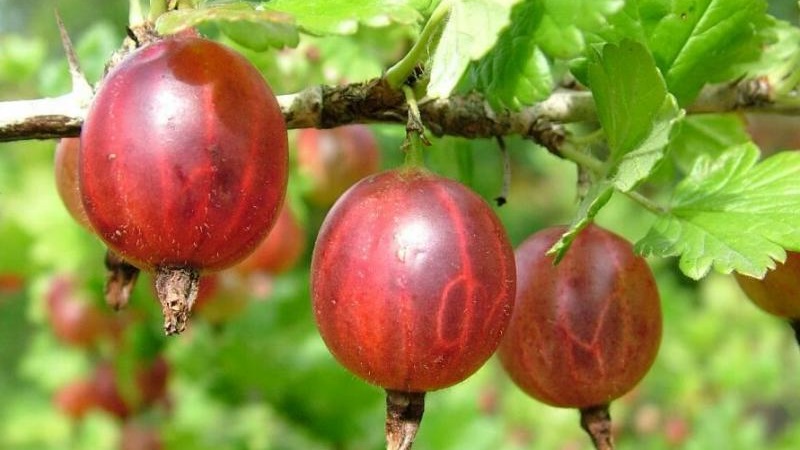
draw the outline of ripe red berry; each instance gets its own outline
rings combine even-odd
[[[94,345],[105,335],[110,332],[111,320],[79,294],[75,281],[63,276],[53,279],[46,294],[46,301],[48,317],[54,333],[58,339],[67,344],[82,347],[89,347]]]
[[[303,254],[306,246],[305,232],[288,205],[284,205],[272,230],[251,255],[236,266],[237,270],[243,273],[262,272],[276,275],[284,272],[292,268]]]
[[[94,386],[90,381],[84,380],[77,380],[61,387],[55,394],[54,401],[57,408],[73,420],[79,420],[95,406]]]
[[[123,420],[130,416],[132,409],[120,391],[118,383],[116,370],[110,362],[100,362],[96,367],[90,382],[94,390],[95,403],[98,408],[115,417]]]
[[[307,195],[309,200],[318,206],[327,207],[333,204],[344,191],[361,179],[378,171],[380,164],[380,154],[377,141],[372,131],[365,125],[355,124],[331,129],[301,129],[297,135],[297,157],[299,172],[307,176],[311,181],[311,187]]]
[[[646,373],[654,361],[660,342],[662,328],[659,296],[653,275],[644,259],[635,255],[629,242],[614,234],[595,225],[589,225],[576,238],[560,263],[554,266],[552,256],[545,254],[565,231],[566,227],[555,227],[540,231],[524,242],[516,251],[518,284],[515,311],[499,352],[501,361],[513,380],[528,394],[553,406],[581,408],[605,404],[631,390]]]
[[[79,179],[84,207],[95,231],[111,249],[138,267],[154,271],[168,335],[182,331],[196,292],[199,273],[230,267],[253,251],[272,226],[285,195],[288,162],[286,128],[278,103],[259,72],[246,59],[222,45],[201,38],[179,37],[160,40],[137,50],[115,67],[103,82],[89,110],[81,136]]]
[[[741,288],[754,304],[763,310],[773,315],[793,320],[800,319],[800,253],[789,251],[784,263],[779,263],[774,269],[767,272],[763,279],[758,279],[735,273],[735,278]]]
[[[494,352],[508,323],[512,307],[515,282],[513,253],[501,224],[485,201],[458,183],[417,168],[404,168],[370,176],[352,187],[331,209],[320,230],[312,258],[312,299],[317,325],[324,341],[336,359],[352,372],[367,381],[387,389],[387,437],[391,443],[408,438],[405,425],[396,425],[412,416],[421,418],[424,392],[444,388],[462,381],[478,369]]]

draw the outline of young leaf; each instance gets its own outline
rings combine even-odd
[[[520,0],[461,0],[452,2],[450,14],[438,44],[432,56],[430,79],[428,87],[428,95],[432,97],[444,97],[450,94],[461,78],[470,63],[484,56],[494,45],[501,30],[508,25],[511,8]]]
[[[619,45],[609,44],[604,46],[601,53],[589,64],[588,71],[589,82],[596,105],[599,120],[605,132],[612,155],[612,159],[617,159],[640,143],[649,132],[654,118],[664,103],[667,93],[665,84],[659,73],[651,56],[641,44],[631,41],[624,41]]]
[[[511,25],[502,31],[492,51],[473,66],[471,74],[476,90],[483,93],[489,103],[496,109],[506,108],[516,110],[534,103],[547,97],[552,90],[554,84],[549,62],[542,51],[537,46],[534,37],[542,16],[542,8],[539,2],[527,1],[514,6],[511,13]]]
[[[371,26],[385,26],[392,23],[407,24],[420,23],[423,17],[420,12],[430,7],[431,0],[305,0],[301,1],[293,0],[273,0],[268,3],[269,8],[287,13],[293,16],[300,27],[308,33],[318,35],[343,35],[352,34],[356,32],[360,23]]]
[[[604,46],[601,53],[595,55],[588,68],[588,78],[595,101],[599,120],[605,132],[611,153],[608,162],[615,186],[622,191],[630,190],[640,181],[649,176],[657,162],[662,158],[673,126],[682,115],[673,97],[668,95],[665,84],[652,58],[645,48],[637,42],[626,40],[619,45],[609,44]]]
[[[782,261],[785,257],[785,250],[800,250],[800,172],[800,152],[782,152],[757,163],[760,153],[755,145],[748,143],[730,149],[714,161],[705,156],[698,158],[691,174],[677,186],[671,201],[669,212],[659,217],[647,235],[636,244],[636,250],[644,255],[669,256],[680,256],[679,266],[686,275],[694,279],[704,277],[712,267],[723,274],[733,271],[760,278],[774,265],[774,260]]]
[[[235,2],[235,3],[215,5],[197,9],[180,9],[160,15],[156,23],[156,29],[163,34],[169,34],[207,22],[218,22],[223,30],[227,34],[238,43],[254,50],[264,50],[269,47],[295,47],[299,41],[298,31],[291,16],[283,13],[257,8],[246,2]]]

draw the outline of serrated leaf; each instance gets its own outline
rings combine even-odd
[[[522,107],[530,105],[547,97],[552,91],[554,84],[549,62],[542,51],[537,47],[534,36],[542,15],[542,9],[538,2],[526,1],[515,6],[511,13],[511,25],[501,32],[493,49],[472,68],[473,87],[483,94],[494,109],[498,110],[504,108],[518,110]]]
[[[193,27],[206,22],[217,22],[221,24],[223,29],[231,32],[230,37],[242,45],[255,50],[262,50],[269,46],[280,48],[286,46],[293,47],[297,45],[299,41],[298,31],[291,16],[283,13],[256,7],[246,2],[237,2],[226,4],[214,5],[198,9],[180,9],[160,15],[155,25],[158,32],[164,34],[171,34],[186,28]]]
[[[357,31],[359,24],[364,24],[370,26],[385,26],[392,23],[407,24],[412,24],[421,22],[423,18],[420,12],[426,10],[431,4],[431,0],[272,0],[267,5],[272,9],[290,14],[295,18],[297,24],[306,32],[317,35],[343,35],[352,34]]]
[[[614,190],[609,181],[602,181],[592,185],[588,193],[582,200],[579,206],[578,211],[569,228],[553,246],[546,253],[555,255],[554,261],[556,263],[561,260],[568,250],[578,233],[588,225],[605,205],[609,202],[613,194]]]
[[[734,271],[760,278],[778,261],[785,260],[785,249],[800,251],[800,175],[800,152],[782,152],[758,162],[759,150],[754,144],[749,143],[732,148],[715,160],[705,157],[699,158],[690,175],[677,186],[668,212],[659,218],[645,237],[636,244],[636,250],[644,255],[680,256],[679,266],[686,275],[694,279],[704,277],[711,268],[723,273]]]
[[[685,173],[689,172],[694,162],[701,154],[713,158],[719,157],[723,152],[731,147],[748,142],[750,139],[741,116],[735,113],[725,114],[707,114],[689,115],[681,122],[680,126],[670,141],[668,153],[676,166]]]
[[[438,44],[432,56],[430,65],[431,70],[427,92],[430,97],[447,97],[456,86],[470,63],[483,57],[494,45],[501,30],[508,25],[511,8],[520,0],[461,0],[452,2],[450,14]]]
[[[671,92],[676,96],[680,105],[688,105],[706,83],[726,81],[738,75],[725,72],[725,68],[757,58],[760,51],[761,41],[756,30],[766,21],[766,3],[762,0],[649,0],[638,2],[638,14],[650,48]]]

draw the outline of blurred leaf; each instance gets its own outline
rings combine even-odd
[[[534,36],[541,21],[542,11],[539,2],[525,1],[514,6],[511,13],[511,25],[501,32],[493,49],[471,69],[471,76],[474,80],[475,88],[484,94],[494,109],[508,108],[514,111],[548,97],[554,85],[549,62],[539,47]]]
[[[520,0],[463,0],[452,2],[451,10],[438,44],[432,56],[430,79],[427,93],[432,97],[447,97],[456,86],[470,63],[484,56],[495,44],[502,29],[509,24],[511,8]]]
[[[766,43],[758,59],[744,65],[742,70],[747,72],[749,78],[765,77],[769,83],[772,95],[777,96],[791,92],[800,83],[800,54],[797,50],[800,45],[800,29],[787,22],[771,19],[770,26],[762,29],[763,39]]]
[[[8,35],[0,35],[0,82],[19,83],[26,81],[34,76],[43,62],[45,57],[45,43],[40,39],[32,39],[17,35],[10,34]]]
[[[430,6],[431,0],[306,0],[302,1],[290,0],[273,0],[267,3],[270,9],[284,12],[293,16],[300,27],[308,33],[319,35],[344,34],[351,34],[357,31],[359,23],[371,26],[385,26],[392,23],[407,24],[419,23],[422,19],[421,11],[426,10]]]
[[[727,151],[715,160],[705,156],[698,159],[690,175],[678,185],[674,192],[669,211],[659,218],[645,237],[636,244],[637,251],[645,255],[666,256],[680,256],[680,268],[690,278],[699,279],[708,273],[711,268],[723,273],[734,271],[759,278],[775,265],[774,260],[782,261],[785,257],[785,249],[800,250],[800,184],[796,183],[800,175],[800,153],[794,152],[779,153],[758,163],[759,151],[753,144],[743,144]]]
[[[244,2],[215,5],[199,9],[182,9],[168,12],[159,16],[155,26],[161,34],[172,34],[186,28],[193,27],[206,22],[219,22],[221,28],[232,39],[243,46],[256,50],[264,50],[270,47],[280,48],[285,46],[294,47],[299,43],[298,31],[291,16],[278,12],[266,9]]]
[[[586,45],[586,34],[598,32],[608,26],[608,17],[619,11],[625,4],[624,0],[574,0],[570,1],[556,0],[545,0],[541,1],[527,1],[542,9],[541,21],[535,29],[535,38],[541,48],[548,56],[565,59],[574,58],[582,53]]]
[[[748,142],[750,139],[741,116],[735,113],[726,114],[710,114],[688,115],[680,123],[670,142],[668,153],[679,169],[685,173],[690,171],[692,165],[700,155],[705,155],[712,158],[720,156],[725,150],[736,145]]]

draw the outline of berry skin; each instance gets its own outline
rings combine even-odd
[[[391,391],[422,392],[444,388],[462,381],[478,369],[494,352],[507,325],[512,308],[515,281],[513,253],[501,224],[485,201],[458,183],[417,168],[404,168],[370,176],[349,189],[333,207],[324,221],[315,246],[312,262],[312,295],[315,318],[323,339],[337,360],[362,379]]]
[[[500,360],[513,381],[529,395],[552,406],[586,409],[607,404],[633,388],[644,376],[654,361],[660,344],[662,329],[660,302],[655,280],[645,260],[634,254],[632,247],[626,240],[595,225],[589,225],[576,238],[562,260],[556,266],[547,251],[565,231],[567,227],[552,227],[536,233],[520,245],[516,251],[518,281],[515,310],[508,330],[499,349]]]
[[[113,69],[104,80],[90,108],[82,131],[79,161],[79,180],[83,203],[93,228],[110,249],[137,267],[157,272],[156,284],[165,317],[165,331],[170,335],[183,330],[196,293],[199,273],[229,268],[252,252],[270,230],[282,204],[286,189],[288,160],[286,128],[277,100],[255,67],[239,54],[213,41],[192,37],[171,37],[137,49]]]

